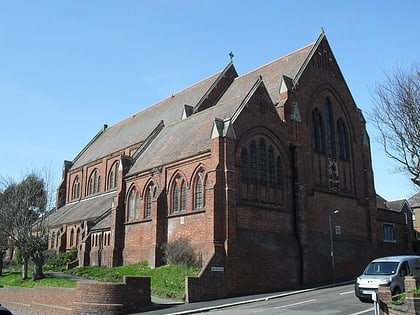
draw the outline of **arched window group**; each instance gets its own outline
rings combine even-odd
[[[350,194],[354,193],[353,176],[352,166],[350,162],[350,145],[348,129],[345,119],[334,111],[336,108],[329,98],[325,98],[324,103],[317,107],[312,112],[312,147],[315,154],[312,159],[314,184],[317,187],[330,190],[332,192],[337,192]]]
[[[113,163],[110,169],[106,178],[105,188],[102,188],[101,175],[98,169],[96,168],[91,172],[88,178],[86,188],[83,188],[85,192],[86,196],[95,194],[104,190],[102,189],[108,190],[117,189],[118,179],[119,161]],[[81,198],[81,180],[78,174],[74,179],[71,188],[70,196],[70,200],[75,200]]]
[[[324,123],[323,116],[319,108],[315,108],[312,113],[312,142],[314,151],[321,153],[326,153],[331,158],[339,158],[345,160],[349,160],[349,145],[347,128],[344,119],[341,117],[337,119],[336,123],[334,123],[333,107],[331,101],[327,98],[325,102],[325,125]],[[325,142],[327,145],[323,146]]]
[[[170,192],[170,213],[174,214],[183,212],[187,211],[188,195],[188,189],[186,181],[182,176],[178,175],[173,181]],[[192,183],[192,188],[191,193],[192,199],[192,210],[199,210],[205,207],[205,188],[207,185],[207,178],[205,174],[204,170],[200,169],[194,176]]]
[[[284,175],[282,159],[275,151],[273,145],[267,143],[265,139],[261,137],[257,144],[256,140],[252,140],[248,145],[242,147],[240,160],[241,162],[241,181],[262,186],[268,186],[272,187],[276,186],[280,188],[283,186],[284,180]]]
[[[127,199],[126,204],[126,221],[137,221],[141,219],[147,219],[151,218],[152,214],[152,205],[153,199],[155,195],[156,187],[151,182],[147,187],[144,193],[146,195],[141,197],[139,190],[134,185],[130,188]],[[143,208],[143,213],[140,212]]]

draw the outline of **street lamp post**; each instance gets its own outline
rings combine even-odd
[[[333,240],[332,227],[332,219],[331,219],[333,215],[338,213],[339,211],[340,210],[336,210],[329,214],[329,224],[330,242],[330,249],[331,263],[332,269],[333,283],[335,283],[335,269],[334,252]]]

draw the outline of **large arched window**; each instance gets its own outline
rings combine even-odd
[[[101,177],[98,170],[96,169],[94,169],[91,174],[89,178],[88,185],[88,195],[94,194],[100,192],[101,181]]]
[[[115,162],[111,168],[111,169],[108,176],[108,190],[113,189],[117,187],[118,172],[119,166],[119,162]]]
[[[76,176],[76,177],[73,183],[72,188],[72,200],[81,198],[80,197],[80,183],[79,176]]]
[[[339,156],[341,159],[348,160],[349,158],[349,154],[347,130],[343,119],[341,117],[337,122],[338,141],[339,149]]]
[[[248,155],[247,150],[244,146],[241,151],[241,174],[242,180],[247,181],[248,179]]]
[[[284,182],[284,174],[283,165],[282,161],[280,157],[277,157],[277,184],[279,188],[283,188]]]
[[[333,115],[332,106],[330,101],[327,97],[325,106],[326,110],[326,121],[327,141],[327,152],[329,157],[334,157],[335,155],[335,151],[334,132]]]
[[[249,178],[252,182],[256,182],[257,178],[257,150],[255,141],[251,141],[250,146],[250,167]]]
[[[274,150],[271,144],[268,150],[268,184],[271,186],[275,184],[275,165]]]
[[[313,145],[313,149],[318,152],[324,152],[324,141],[323,122],[322,117],[320,111],[316,108],[312,113],[312,127]]]
[[[127,209],[127,221],[129,221],[138,220],[140,215],[140,196],[138,190],[134,186],[130,191],[128,196]]]
[[[266,185],[267,181],[267,177],[266,160],[266,146],[265,141],[262,137],[259,141],[259,157],[258,161],[259,169],[259,184],[263,186]]]

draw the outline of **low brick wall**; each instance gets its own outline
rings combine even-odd
[[[150,277],[124,277],[123,283],[107,283],[92,281],[79,281],[75,289],[65,288],[47,287],[25,288],[7,286],[0,289],[0,303],[12,311],[22,312],[36,315],[40,314],[51,315],[81,315],[88,314],[119,315],[140,312],[149,309],[151,305]]]
[[[391,304],[392,297],[391,292],[389,287],[380,287],[378,291],[378,295],[380,311],[380,315],[413,315],[420,314],[420,294],[412,293],[416,288],[420,286],[420,279],[411,276],[407,276],[404,281],[406,294],[406,297],[402,305],[395,305]]]
[[[13,312],[20,312],[34,314],[43,314],[66,315],[71,314],[76,289],[43,287],[27,288],[8,286],[6,286],[0,289],[0,303],[9,309]]]

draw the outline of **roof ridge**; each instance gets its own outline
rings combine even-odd
[[[108,129],[108,125],[106,124],[103,125],[103,126],[97,133],[85,146],[77,155],[72,161],[72,164],[74,164],[80,157],[97,139],[98,138]]]
[[[162,99],[161,99],[150,105],[147,105],[138,111],[108,127],[109,128],[113,128],[124,123],[129,120],[136,117],[144,112],[148,111],[164,102],[166,100],[176,96],[176,95],[184,92],[189,89],[194,87],[211,78],[217,76],[218,76],[225,70],[221,70],[198,81]]]
[[[304,71],[309,62],[313,56],[315,52],[319,46],[322,40],[327,37],[326,36],[325,33],[322,28],[322,30],[316,41],[313,44],[311,48],[300,68],[293,79],[293,86],[295,86],[299,80],[300,77]]]
[[[308,48],[315,45],[316,43],[316,41],[314,41],[310,43],[285,55],[279,57],[262,65],[247,72],[243,74],[236,78],[237,79],[255,72],[262,71],[260,70],[270,65],[288,57],[299,52]]]

